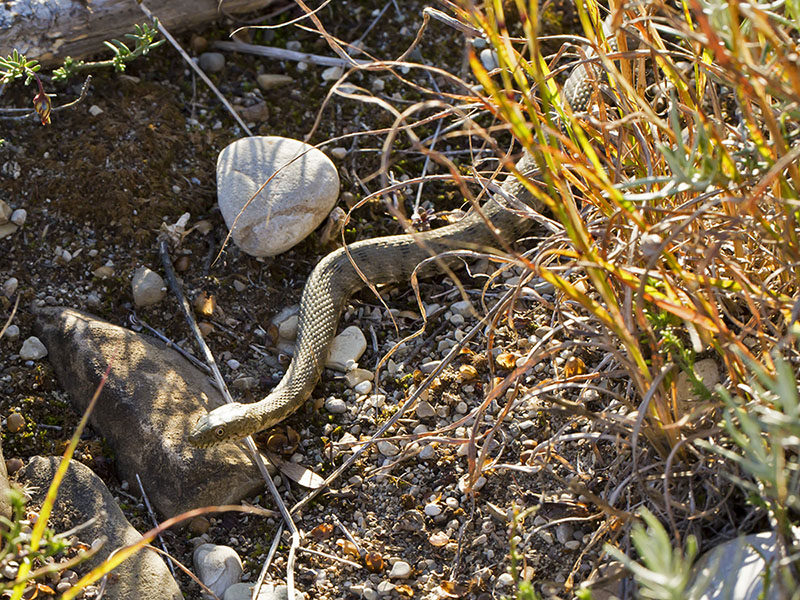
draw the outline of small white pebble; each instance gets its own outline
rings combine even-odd
[[[19,353],[21,358],[24,360],[37,360],[47,356],[48,352],[43,343],[35,336],[31,336],[24,341]]]
[[[235,359],[229,359],[227,362],[228,367],[233,370],[235,370],[239,369],[241,365],[240,362]]]
[[[498,587],[505,587],[513,584],[513,576],[509,573],[502,573],[497,579],[497,583]]]
[[[389,441],[383,440],[377,442],[377,446],[378,450],[383,456],[390,457],[396,456],[399,452],[399,449],[397,445]]]
[[[424,510],[425,514],[431,517],[437,516],[441,514],[443,510],[441,506],[435,503],[429,503],[425,505]]]
[[[176,185],[173,185],[171,189],[173,193],[178,194],[182,191],[181,190],[180,186]]]
[[[98,105],[91,105],[88,110],[91,116],[95,117],[98,116],[104,112]]]
[[[452,325],[459,326],[465,323],[465,317],[460,314],[455,313],[451,316],[449,320]]]
[[[14,323],[7,328],[5,332],[4,337],[13,342],[19,339],[20,333],[19,327]]]
[[[394,564],[389,575],[390,578],[406,578],[410,575],[411,571],[411,567],[407,562],[403,561],[398,561],[394,563]]]
[[[347,155],[347,149],[342,147],[334,147],[329,152],[332,157],[338,160],[344,159]]]
[[[347,408],[346,403],[342,399],[331,396],[325,402],[325,407],[328,412],[332,414],[342,414],[346,412]]]
[[[416,409],[416,413],[417,417],[422,418],[427,418],[435,416],[435,410],[429,402],[425,401],[421,401],[418,405]]]
[[[372,381],[362,381],[353,387],[355,392],[361,395],[369,394],[372,389]]]
[[[432,444],[424,445],[418,455],[420,459],[425,460],[430,460],[435,458],[436,454],[435,449]]]
[[[343,71],[342,67],[338,66],[334,66],[326,69],[322,72],[321,77],[324,81],[335,81],[339,79],[342,75]]]
[[[17,209],[12,212],[10,219],[10,222],[17,225],[21,227],[25,224],[27,217],[27,211],[24,209]]]
[[[12,277],[5,281],[2,287],[2,291],[4,296],[11,298],[17,290],[19,282],[16,277]]]

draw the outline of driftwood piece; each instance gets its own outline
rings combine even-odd
[[[118,38],[133,31],[133,25],[148,21],[135,0],[4,0],[0,5],[0,56],[6,56],[16,49],[30,59],[36,59],[46,65],[59,62],[68,56],[79,59],[104,50],[103,41]],[[224,14],[234,14],[257,10],[272,4],[272,0],[148,0],[147,6],[170,31],[177,32],[206,23]]]

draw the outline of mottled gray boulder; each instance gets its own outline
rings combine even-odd
[[[221,151],[217,163],[217,186],[219,207],[236,245],[248,254],[255,256],[273,256],[288,250],[307,236],[324,220],[335,204],[339,193],[339,178],[336,168],[326,155],[309,145],[296,140],[274,136],[237,139]],[[261,185],[275,175],[246,208],[242,210]]]
[[[115,499],[102,481],[86,466],[74,461],[70,464],[60,488],[51,518],[54,530],[62,532],[82,524],[96,517],[96,521],[78,534],[80,540],[90,545],[97,539],[105,538],[105,543],[98,553],[77,569],[85,573],[105,560],[113,550],[132,544],[141,539],[141,535],[129,523],[117,505]],[[127,600],[133,598],[145,598],[153,600],[181,600],[183,596],[176,581],[159,555],[152,551],[143,549],[117,567],[108,580],[104,597],[114,600]],[[30,489],[33,503],[40,507],[59,464],[60,457],[33,457],[20,476],[20,481]]]
[[[49,350],[49,358],[62,386],[69,394],[78,412],[85,410],[108,364],[112,366],[111,373],[91,417],[92,426],[103,435],[115,453],[117,468],[122,479],[134,482],[137,472],[152,503],[162,516],[168,517],[196,507],[236,502],[262,488],[263,482],[246,452],[238,445],[226,444],[210,449],[198,449],[188,444],[187,431],[208,410],[223,403],[221,395],[205,376],[178,353],[154,339],[111,324],[87,313],[67,308],[51,307],[37,310],[37,333]]]

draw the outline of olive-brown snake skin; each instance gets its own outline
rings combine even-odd
[[[343,309],[351,295],[365,284],[352,263],[351,259],[371,283],[377,285],[407,280],[420,262],[435,254],[455,249],[496,246],[497,236],[507,241],[513,241],[532,225],[533,221],[505,209],[503,203],[494,197],[485,202],[481,209],[495,229],[494,234],[480,215],[473,211],[456,223],[427,232],[383,237],[357,242],[329,254],[318,264],[308,279],[301,299],[295,355],[281,381],[264,399],[251,404],[230,403],[215,409],[200,419],[189,435],[190,443],[200,447],[209,447],[225,441],[234,441],[275,425],[297,409],[308,399],[320,377]],[[588,105],[595,86],[592,79],[601,75],[601,68],[592,62],[574,68],[563,88],[563,97],[574,111],[583,111]],[[536,210],[541,209],[517,178],[511,174],[502,185],[503,195],[513,197]],[[533,160],[526,154],[515,166],[521,174],[530,174],[534,169]]]

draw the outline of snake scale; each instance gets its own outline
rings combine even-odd
[[[533,221],[505,209],[503,203],[492,197],[483,204],[480,211],[492,223],[493,231],[475,210],[456,223],[430,231],[377,238],[357,242],[328,254],[314,269],[307,282],[301,299],[295,355],[281,381],[265,398],[252,404],[230,403],[216,408],[200,419],[189,434],[189,441],[196,446],[206,448],[228,441],[235,441],[277,424],[297,409],[308,399],[320,377],[343,309],[351,295],[365,284],[353,263],[372,284],[378,285],[407,280],[419,263],[433,255],[455,249],[493,246],[498,236],[507,241],[513,241],[532,225]],[[591,62],[574,67],[562,89],[563,98],[576,113],[588,108],[596,81],[603,73],[599,64]],[[511,196],[537,210],[542,209],[515,176],[509,175],[501,186],[503,196]],[[515,167],[521,174],[530,174],[534,169],[533,159],[526,152]]]

